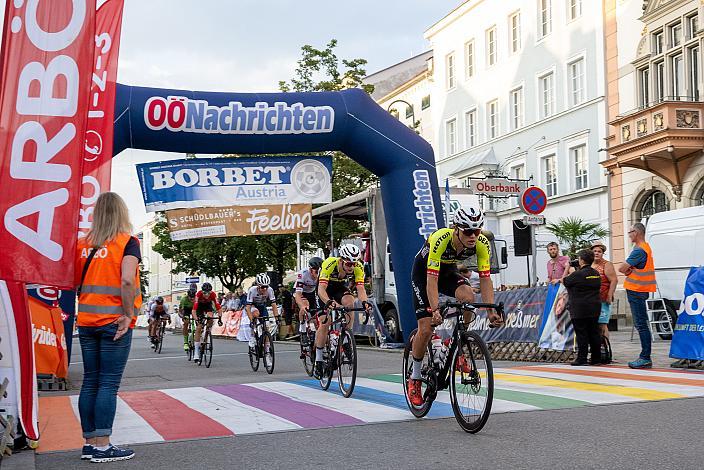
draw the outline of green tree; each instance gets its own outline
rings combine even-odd
[[[253,237],[210,238],[175,241],[171,240],[165,218],[161,217],[154,227],[153,232],[158,240],[154,247],[155,251],[159,253],[166,259],[172,260],[174,264],[172,272],[201,273],[207,276],[219,279],[225,287],[231,290],[241,286],[245,278],[250,277],[266,269],[267,262],[261,254],[257,238]]]
[[[546,229],[553,234],[564,244],[568,244],[567,256],[574,257],[579,250],[589,247],[590,243],[595,240],[603,238],[609,234],[608,230],[595,223],[586,223],[581,218],[575,217],[559,218],[557,223],[547,224]]]

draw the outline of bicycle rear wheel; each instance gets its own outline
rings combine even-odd
[[[205,338],[202,344],[201,348],[204,349],[204,359],[206,368],[210,368],[212,362],[213,350],[213,340],[211,332],[208,330],[205,334]]]
[[[268,374],[272,374],[274,370],[275,360],[274,344],[270,333],[265,330],[262,337],[262,352],[264,367]]]
[[[250,365],[253,371],[257,371],[259,367],[259,361],[260,359],[258,353],[258,342],[259,344],[258,338],[255,337],[255,346],[248,348]]]
[[[159,343],[158,344],[157,349],[157,353],[160,354],[162,349],[164,340],[165,332],[165,324],[162,322],[159,329],[158,338]]]
[[[493,369],[489,352],[487,346],[479,335],[472,331],[464,333],[452,358],[452,367],[450,387],[450,396],[454,414],[462,429],[470,433],[475,433],[481,430],[488,420],[492,405],[494,384]]]
[[[314,358],[312,355],[312,348],[314,348],[314,338],[312,342],[308,332],[304,332],[300,334],[301,362],[302,360],[304,368],[308,376],[312,376],[314,368]],[[305,337],[308,337],[309,341],[308,345],[305,347],[303,342]]]
[[[349,330],[344,330],[339,338],[337,355],[338,359],[338,383],[340,390],[345,398],[348,398],[353,392],[356,380],[357,368],[356,342],[354,337]]]
[[[404,349],[403,360],[403,367],[402,371],[404,395],[409,409],[414,416],[418,418],[424,417],[430,410],[434,400],[435,394],[430,395],[428,388],[427,371],[431,370],[432,367],[430,354],[426,353],[423,363],[422,370],[423,370],[422,391],[424,401],[421,406],[415,406],[409,401],[408,394],[409,381],[411,377],[413,364],[411,350],[412,352],[412,343],[418,329],[412,331]]]

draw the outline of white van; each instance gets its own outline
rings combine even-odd
[[[646,240],[651,247],[653,253],[658,291],[657,295],[665,300],[668,313],[673,324],[676,322],[676,313],[683,297],[686,280],[691,267],[704,265],[704,206],[699,206],[675,210],[655,214],[648,220],[646,232]]]

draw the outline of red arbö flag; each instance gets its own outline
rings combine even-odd
[[[88,117],[83,158],[83,181],[78,226],[78,237],[86,235],[92,224],[92,213],[99,194],[110,189],[111,163],[113,155],[113,128],[118,59],[124,0],[105,0],[98,8],[96,16],[93,69],[92,81],[89,98]]]
[[[74,262],[82,178],[83,153],[93,65],[96,0],[13,0],[6,2],[0,76],[0,245],[9,255],[0,264],[0,279],[23,282],[33,282],[62,287],[74,287]]]

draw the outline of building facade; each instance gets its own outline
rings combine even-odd
[[[622,261],[628,248],[627,228],[635,222],[646,221],[653,213],[704,204],[704,115],[702,65],[704,45],[704,32],[700,27],[704,7],[700,0],[607,0],[605,22],[607,58],[608,106],[609,133],[608,138],[608,159],[602,165],[609,171],[613,228],[612,233],[613,259]]]
[[[530,183],[541,187],[548,194],[547,222],[557,222],[559,218],[577,216],[587,221],[609,227],[608,180],[600,162],[605,159],[606,113],[603,9],[601,0],[468,0],[426,31],[425,35],[434,51],[430,79],[431,88],[433,139],[438,175],[441,182],[448,178],[451,186],[466,186],[468,178],[496,174],[521,179],[530,179]],[[516,198],[505,200],[485,198],[481,203],[488,214],[489,228],[512,245],[513,220],[523,218]],[[546,259],[543,246],[554,238],[541,228],[538,232],[540,267]],[[507,284],[526,282],[525,274],[509,268]],[[538,278],[545,280],[544,269],[538,269]],[[513,259],[508,265],[520,264],[520,259]]]

